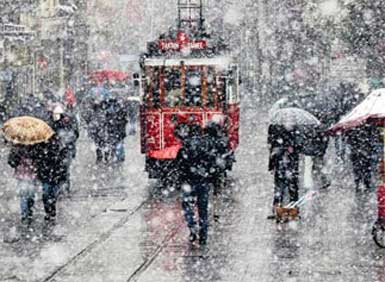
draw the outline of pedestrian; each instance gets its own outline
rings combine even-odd
[[[14,175],[17,181],[18,193],[20,198],[21,220],[24,223],[30,223],[32,219],[33,213],[33,208],[35,201],[35,194],[38,187],[36,166],[35,165],[31,153],[32,147],[23,145],[15,145],[11,150],[8,159],[8,163],[14,170]]]
[[[320,127],[315,131],[315,135],[312,141],[314,149],[311,155],[313,161],[312,170],[312,174],[317,184],[321,187],[319,188],[324,189],[330,186],[331,182],[324,170],[325,164],[325,157],[329,142],[329,137],[324,134],[324,127]]]
[[[106,121],[108,124],[107,128],[108,132],[108,145],[110,148],[111,154],[111,158],[119,163],[124,162],[125,158],[124,140],[127,136],[126,132],[126,128],[128,121],[128,117],[127,108],[125,105],[123,100],[117,97],[109,100],[108,103],[108,108],[106,112]]]
[[[63,154],[65,155],[66,171],[66,179],[64,183],[64,189],[68,194],[71,189],[70,175],[71,165],[76,156],[77,151],[76,148],[76,143],[79,137],[79,127],[78,122],[76,118],[73,114],[64,111],[64,107],[58,103],[54,108],[52,114],[52,119],[51,124],[53,129],[59,138],[62,144],[63,148]]]
[[[108,125],[106,117],[107,105],[107,101],[100,101],[90,104],[91,110],[87,111],[87,115],[84,115],[85,121],[86,121],[88,134],[94,142],[96,149],[96,163],[98,164],[102,162],[107,162],[109,159],[109,154],[110,156],[108,145]]]
[[[76,97],[74,93],[74,92],[71,87],[67,87],[64,94],[64,102],[68,111],[73,111],[77,103]]]
[[[351,131],[347,133],[347,141],[349,145],[350,149],[350,159],[352,164],[354,179],[355,187],[357,191],[358,191],[362,182],[367,190],[373,190],[373,173],[377,166],[377,162],[372,161],[377,158],[377,149],[376,144],[378,143],[379,135],[374,126],[367,125]]]
[[[37,169],[37,175],[43,186],[43,202],[46,215],[45,216],[45,221],[54,221],[56,218],[56,207],[57,197],[62,183],[66,181],[67,166],[66,161],[67,153],[58,135],[55,134],[48,142],[36,145],[36,149],[34,151],[34,158]]]
[[[208,212],[209,192],[207,162],[207,147],[204,138],[203,139],[200,125],[196,124],[191,125],[189,136],[182,140],[183,144],[177,156],[178,167],[179,167],[182,189],[182,206],[187,224],[190,231],[189,240],[191,243],[196,241],[199,235],[199,243],[203,246],[207,244],[208,226]],[[194,211],[195,204],[197,205],[199,220],[199,225],[197,222]]]
[[[229,154],[228,143],[228,139],[224,137],[223,130],[219,124],[214,122],[209,122],[205,128],[205,139],[207,143],[208,163],[208,174],[209,172],[208,181],[210,187],[213,191],[214,220],[217,221],[219,220],[219,204],[218,199],[221,192],[225,185],[226,177],[226,171],[228,158]]]
[[[296,129],[288,130],[283,126],[279,125],[269,125],[269,134],[268,141],[270,144],[269,170],[274,174],[274,188],[273,211],[275,212],[276,207],[282,206],[284,197],[285,190],[288,189],[290,202],[298,202],[299,170],[299,151],[298,147],[295,143],[294,133]]]

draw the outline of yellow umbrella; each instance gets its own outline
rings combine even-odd
[[[13,144],[32,145],[44,142],[49,140],[54,134],[54,132],[48,124],[41,120],[33,117],[25,116],[9,119],[4,125],[2,129],[6,140],[13,143]]]

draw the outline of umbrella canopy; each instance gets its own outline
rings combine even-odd
[[[49,140],[54,134],[54,132],[48,124],[41,120],[33,117],[25,116],[9,119],[4,125],[2,129],[4,135],[7,141],[14,143],[12,144],[32,145],[44,142]]]
[[[289,107],[291,106],[288,106],[289,101],[288,98],[282,98],[275,102],[269,111],[269,118],[271,119],[275,113],[279,110],[283,108]]]
[[[327,133],[334,134],[340,132],[344,132],[361,126],[367,123],[381,124],[385,123],[385,89],[379,89],[374,91],[362,102],[346,115],[336,124],[329,129]]]
[[[295,126],[318,126],[321,124],[320,121],[307,111],[298,108],[291,107],[280,109],[274,112],[270,120],[270,123],[276,125],[281,125],[288,129],[290,129]]]

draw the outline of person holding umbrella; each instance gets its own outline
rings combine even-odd
[[[33,212],[32,208],[33,208],[35,200],[35,192],[38,186],[37,177],[36,167],[33,161],[31,154],[31,150],[30,146],[18,145],[14,145],[11,150],[8,159],[8,163],[14,170],[14,176],[17,181],[18,193],[20,198],[21,220],[23,223],[27,223],[32,220]]]
[[[21,216],[21,221],[29,224],[32,220],[36,189],[38,185],[39,175],[38,160],[36,159],[37,147],[40,143],[47,142],[54,135],[54,131],[43,121],[32,117],[24,116],[22,117],[12,118],[5,123],[2,129],[3,134],[6,140],[12,144],[12,146],[8,160],[8,164],[15,170],[15,176],[17,180],[20,198]]]
[[[313,128],[319,127],[320,123],[313,115],[299,108],[284,108],[271,113],[270,123],[268,131],[268,142],[270,146],[269,166],[268,169],[274,174],[274,185],[273,214],[275,214],[277,207],[283,206],[284,192],[287,188],[289,192],[289,201],[292,203],[298,201],[299,171],[299,154],[305,151],[310,144],[308,139],[312,137],[312,132]],[[275,215],[268,217],[275,218]]]
[[[294,130],[288,130],[280,125],[270,125],[269,130],[269,135],[270,139],[269,142],[271,145],[269,163],[269,171],[273,172],[274,176],[274,190],[273,209],[283,204],[284,191],[287,187],[289,194],[290,202],[294,202],[298,201],[299,164],[299,150],[294,140]]]

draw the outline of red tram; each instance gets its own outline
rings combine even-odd
[[[239,81],[239,71],[235,60],[227,55],[227,47],[219,40],[211,40],[211,36],[206,33],[202,16],[202,3],[192,3],[197,1],[179,1],[179,20],[178,29],[171,31],[154,42],[149,42],[147,53],[143,55],[140,63],[141,67],[140,85],[141,93],[140,123],[141,131],[141,152],[146,155],[146,168],[151,178],[160,178],[169,172],[181,146],[179,139],[174,134],[176,127],[180,124],[200,123],[203,128],[207,122],[214,121],[221,124],[228,137],[230,154],[234,155],[239,143],[240,104]],[[234,158],[229,158],[228,168],[231,169]],[[194,12],[199,12],[198,16],[194,18]]]

